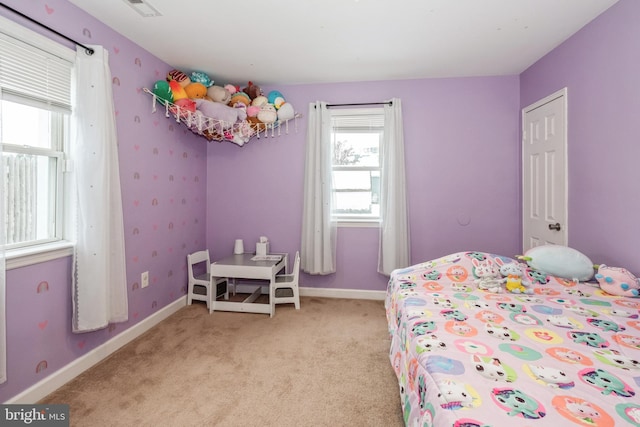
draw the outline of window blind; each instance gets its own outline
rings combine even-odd
[[[0,85],[4,99],[54,111],[71,113],[71,76],[73,63],[66,59],[60,57],[0,32]]]
[[[330,110],[331,114],[332,128],[335,129],[375,129],[384,127],[384,111],[380,108],[368,109],[356,109]]]

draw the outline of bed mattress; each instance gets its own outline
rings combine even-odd
[[[603,426],[640,425],[640,298],[612,297],[601,290],[596,283],[580,283],[546,275],[519,263],[527,290],[521,293],[494,293],[477,288],[476,266],[488,262],[499,264],[519,262],[511,258],[488,253],[471,251],[453,254],[393,272],[389,281],[385,303],[391,341],[390,360],[397,376],[405,423],[409,426],[444,426],[448,427],[562,425]]]

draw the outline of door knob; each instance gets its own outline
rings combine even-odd
[[[550,230],[554,230],[559,231],[561,230],[561,225],[558,223],[554,223],[556,224],[549,224],[548,227]]]

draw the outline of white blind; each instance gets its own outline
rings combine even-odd
[[[366,109],[352,109],[330,110],[331,114],[332,128],[335,129],[343,129],[347,128],[352,129],[369,129],[384,128],[384,110],[381,108],[368,108]]]
[[[4,98],[56,111],[71,112],[71,76],[73,63],[8,35],[0,32],[0,83]]]

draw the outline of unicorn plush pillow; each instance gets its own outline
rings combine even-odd
[[[518,256],[518,259],[526,261],[529,266],[534,269],[549,274],[566,279],[571,280],[587,281],[593,277],[593,264],[588,257],[575,249],[569,247],[558,245],[541,245],[530,249],[522,256]]]

